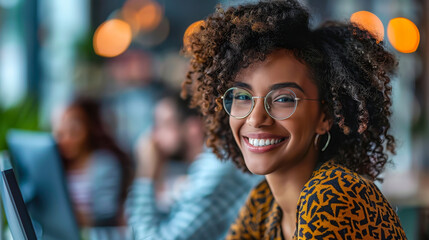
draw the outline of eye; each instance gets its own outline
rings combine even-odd
[[[295,102],[295,98],[293,96],[289,95],[280,95],[276,97],[273,102],[278,103],[291,103]]]
[[[243,100],[241,101],[247,100],[251,100],[251,96],[250,96],[247,94],[242,93],[238,93],[234,95],[234,100]]]

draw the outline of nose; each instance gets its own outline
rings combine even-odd
[[[267,112],[264,106],[264,99],[260,98],[259,99],[255,99],[255,105],[252,111],[248,117],[247,118],[247,123],[251,126],[255,128],[260,128],[264,126],[268,126],[273,124],[274,120]]]

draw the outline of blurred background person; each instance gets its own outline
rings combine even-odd
[[[106,67],[106,69],[113,82],[111,86],[106,86],[109,90],[104,102],[115,114],[116,119],[115,128],[115,136],[122,149],[128,152],[132,152],[132,147],[136,142],[140,135],[149,131],[153,124],[153,116],[154,106],[162,93],[164,88],[162,83],[158,78],[154,72],[154,58],[148,53],[138,49],[129,49],[119,56],[110,60]]]
[[[155,108],[155,125],[152,132],[149,136],[143,136],[137,147],[138,164],[137,177],[131,189],[128,200],[127,209],[128,223],[135,239],[223,239],[230,225],[237,215],[239,209],[243,204],[251,187],[261,180],[258,176],[243,173],[235,169],[232,164],[218,160],[214,154],[204,147],[205,138],[201,119],[197,112],[188,108],[186,103],[177,96],[180,94],[169,94],[162,98]],[[179,194],[163,194],[172,197],[171,205],[166,212],[159,208],[157,203],[165,190],[165,181],[171,177],[168,168],[170,159],[181,157],[185,163],[189,164],[185,181],[171,185],[181,185],[177,188],[170,187],[170,191]]]
[[[186,181],[186,176],[189,165],[202,150],[203,144],[203,136],[198,136],[202,133],[194,130],[199,127],[199,117],[187,107],[185,102],[179,98],[179,94],[171,92],[166,94],[154,107],[154,124],[152,130],[146,133],[143,133],[137,143],[135,155],[137,157],[140,174],[148,177],[154,180],[155,185],[156,205],[160,213],[167,214],[172,203],[180,194],[180,190]]]
[[[63,161],[68,189],[75,214],[78,222],[81,227],[103,226],[115,226],[122,223],[123,202],[126,196],[127,188],[132,179],[131,162],[127,155],[117,146],[115,142],[110,136],[103,123],[100,112],[100,106],[97,101],[86,98],[79,98],[67,107],[63,113],[59,122],[54,132]]]

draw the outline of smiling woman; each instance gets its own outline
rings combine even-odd
[[[326,133],[330,124],[329,120],[320,109],[317,86],[309,77],[307,67],[296,59],[291,53],[285,50],[277,50],[267,56],[264,61],[255,63],[250,67],[240,70],[234,83],[244,86],[250,91],[260,96],[267,95],[255,103],[253,109],[249,109],[247,117],[243,118],[231,117],[229,123],[235,140],[242,154],[247,168],[253,173],[270,176],[276,175],[287,176],[287,172],[279,173],[283,171],[287,171],[293,166],[297,164],[309,163],[314,165],[316,161],[313,161],[317,155],[315,147],[310,147],[313,142],[315,133],[322,135]],[[234,101],[231,106],[233,111],[235,105],[243,105]],[[300,102],[298,108],[298,100],[309,100]],[[314,166],[308,167],[311,171]],[[275,144],[270,144],[273,139]]]
[[[368,32],[351,23],[328,22],[313,30],[309,28],[309,14],[296,0],[266,1],[224,9],[220,7],[200,25],[199,29],[189,36],[189,43],[184,50],[191,58],[191,66],[183,86],[184,94],[191,92],[192,105],[200,110],[205,118],[208,144],[221,159],[231,159],[241,169],[265,176],[266,180],[252,191],[235,224],[231,227],[228,239],[381,239],[391,237],[398,239],[406,239],[397,215],[374,183],[388,161],[388,152],[395,153],[395,139],[390,133],[391,97],[390,75],[394,73],[397,63],[393,55],[385,50],[384,46]]]

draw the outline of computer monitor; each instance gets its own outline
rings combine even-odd
[[[15,165],[23,197],[32,220],[42,229],[44,240],[75,240],[80,238],[79,229],[73,211],[67,188],[61,160],[55,141],[50,133],[35,132],[18,130],[13,130],[8,132],[7,137],[7,141],[11,157]]]
[[[26,206],[24,202],[12,167],[11,166],[8,156],[6,152],[0,152],[0,165],[1,175],[0,179],[1,185],[0,187],[1,191],[1,196],[5,213],[10,231],[12,235],[13,239],[32,240],[37,240],[30,216],[29,215]]]

